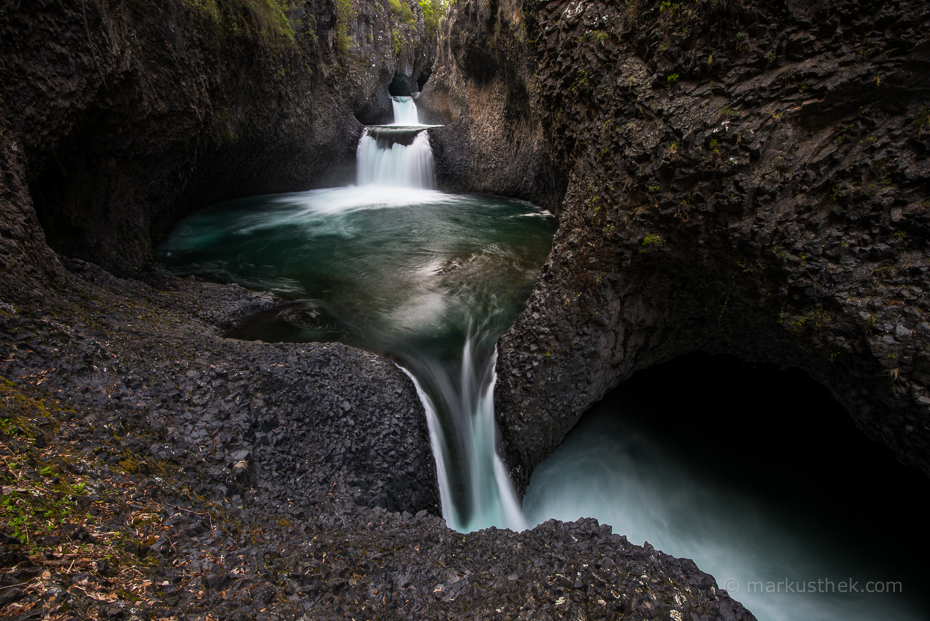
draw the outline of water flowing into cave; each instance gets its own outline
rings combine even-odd
[[[269,290],[293,300],[288,306],[254,316],[229,335],[237,338],[295,342],[338,341],[392,357],[413,377],[427,413],[445,520],[453,528],[467,532],[491,526],[522,529],[526,526],[506,470],[497,454],[493,404],[495,343],[520,312],[551,246],[556,221],[549,214],[525,202],[492,197],[453,195],[434,191],[432,156],[425,126],[388,126],[367,127],[358,145],[358,186],[246,199],[215,206],[186,218],[157,252],[161,266],[168,271]],[[416,121],[415,111],[399,118]]]
[[[823,389],[801,373],[745,364],[728,357],[696,354],[638,373],[588,413],[560,446],[535,471],[522,504],[529,524],[593,516],[639,545],[646,541],[670,555],[691,558],[761,621],[863,621],[879,619],[917,620],[925,618],[919,596],[928,577],[923,553],[930,548],[930,535],[926,534],[923,499],[930,495],[930,484],[920,471],[899,464],[887,448],[862,436],[844,410]],[[870,582],[875,592],[865,592]]]

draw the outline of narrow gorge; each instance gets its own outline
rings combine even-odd
[[[925,250],[930,202],[930,10],[924,2],[668,2],[315,0],[9,0],[0,5],[0,444],[3,484],[0,512],[0,616],[18,619],[475,619],[919,619],[926,549],[920,501],[930,490],[930,303]]]

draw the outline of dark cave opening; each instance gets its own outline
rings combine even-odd
[[[388,87],[388,92],[393,97],[407,97],[412,96],[410,85],[410,78],[396,72]]]
[[[884,523],[890,510],[898,506],[900,527],[915,534],[925,529],[925,518],[907,499],[930,497],[930,481],[920,469],[900,463],[888,447],[865,436],[829,391],[798,369],[780,369],[774,365],[745,363],[731,356],[692,353],[638,372],[611,394],[642,406],[649,405],[653,415],[639,422],[643,428],[662,437],[688,463],[700,463],[736,483],[780,495],[786,503],[802,505],[814,502],[827,503],[855,515],[857,524]]]
[[[640,545],[646,540],[668,554],[693,558],[701,569],[714,575],[722,589],[727,579],[747,580],[746,575],[771,580],[840,580],[839,576],[899,583],[900,592],[842,598],[835,594],[791,595],[808,601],[782,602],[767,593],[730,593],[762,619],[784,619],[784,612],[810,605],[822,619],[870,619],[878,609],[908,620],[919,607],[918,594],[930,576],[923,554],[930,546],[924,503],[930,495],[930,480],[919,469],[899,463],[890,448],[865,436],[829,391],[798,369],[782,370],[772,365],[745,363],[730,356],[691,353],[638,372],[590,409],[551,456],[536,468],[523,502],[530,525],[554,517],[567,520],[593,516]]]

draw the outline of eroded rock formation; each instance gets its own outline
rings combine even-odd
[[[927,86],[930,49],[928,6],[920,2],[752,3],[583,2],[567,0],[527,4],[522,15],[537,84],[531,106],[569,180],[553,250],[526,311],[500,343],[497,413],[518,485],[525,485],[534,466],[554,448],[589,406],[636,370],[693,350],[734,354],[744,360],[799,367],[830,389],[865,433],[893,448],[901,460],[930,471],[930,403],[927,236],[930,223],[930,111]]]

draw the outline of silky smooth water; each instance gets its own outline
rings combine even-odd
[[[157,251],[158,262],[166,271],[275,292],[294,301],[284,307],[252,318],[231,337],[289,342],[338,341],[390,356],[413,375],[427,408],[440,476],[444,515],[451,526],[464,531],[492,526],[523,528],[522,516],[505,471],[496,454],[493,417],[494,343],[518,316],[549,251],[556,224],[552,216],[528,203],[487,196],[452,195],[429,190],[370,185],[245,199],[211,207],[185,218]]]
[[[406,96],[392,96],[392,108],[394,119],[393,125],[412,126],[420,125],[418,111],[412,97]]]
[[[924,555],[930,550],[925,503],[930,494],[930,482],[918,470],[898,465],[888,449],[864,437],[837,403],[801,373],[756,369],[725,357],[693,356],[639,373],[584,416],[560,446],[534,472],[522,505],[531,526],[551,518],[569,521],[592,516],[640,545],[646,541],[670,555],[691,558],[761,621],[913,620],[930,618],[921,600],[929,576]]]

